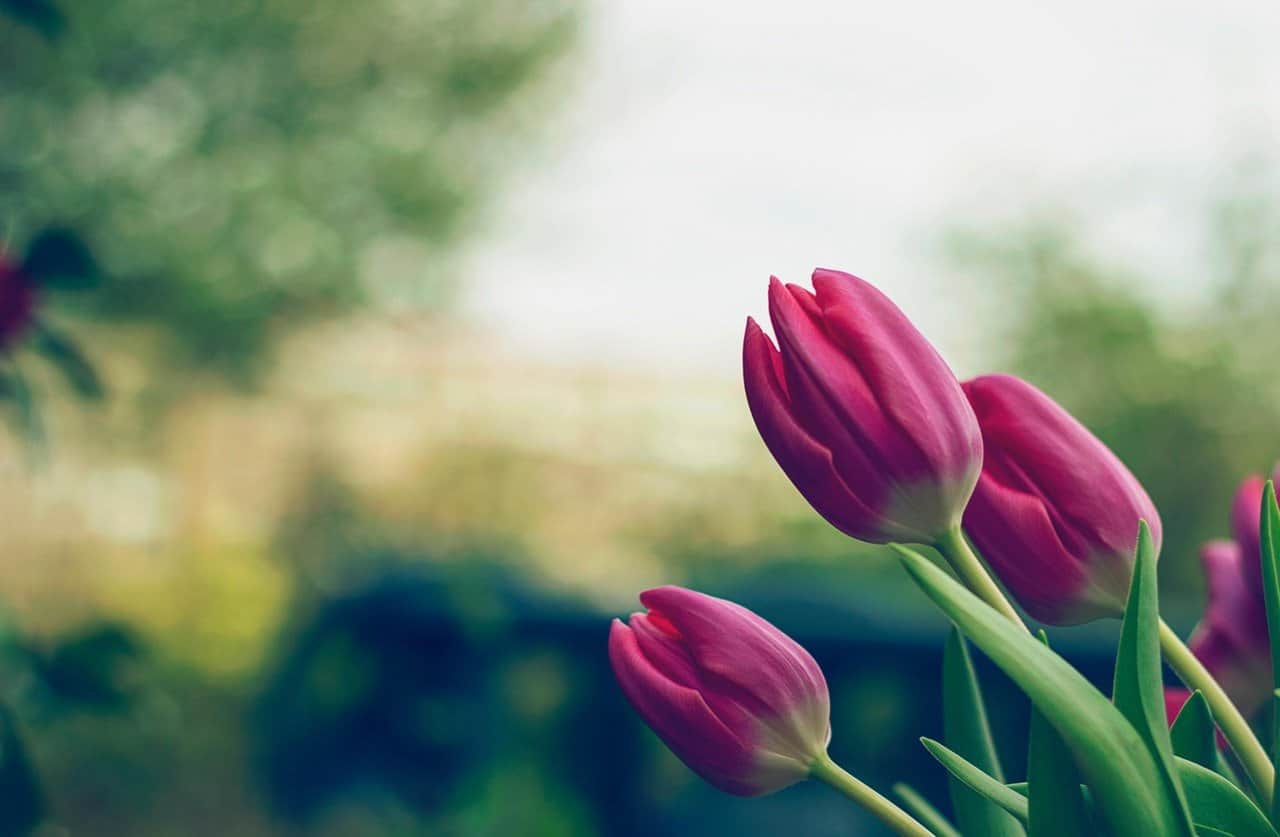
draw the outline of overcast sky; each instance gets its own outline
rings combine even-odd
[[[1110,0],[1036,4],[1018,0],[870,3],[835,0],[597,0],[579,54],[579,77],[553,142],[505,194],[488,233],[473,243],[466,261],[466,312],[515,348],[570,362],[659,364],[674,374],[736,374],[743,318],[763,313],[768,274],[802,282],[814,265],[839,267],[871,279],[892,295],[947,352],[965,343],[950,326],[966,302],[936,258],[936,237],[950,224],[996,225],[1039,206],[1066,206],[1085,219],[1091,244],[1111,257],[1147,264],[1174,298],[1193,299],[1204,273],[1203,212],[1236,160],[1274,146],[1280,128],[1280,6],[1272,2],[1181,3]]]

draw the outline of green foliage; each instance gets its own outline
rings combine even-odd
[[[924,797],[912,787],[903,783],[896,783],[893,788],[894,793],[902,802],[911,814],[939,837],[961,837],[960,832]]]
[[[1071,666],[1030,635],[1020,630],[919,554],[908,548],[896,547],[907,570],[923,590],[992,661],[1009,675],[1027,694],[1036,708],[1050,721],[1072,751],[1084,779],[1092,791],[1098,814],[1114,836],[1187,833],[1182,802],[1172,791],[1159,762],[1129,720]]]
[[[1210,709],[1202,693],[1197,689],[1184,704],[1173,724],[1170,731],[1171,742],[1175,755],[1206,767],[1215,768],[1217,761],[1216,735]]]
[[[338,0],[245,0],[208,4],[160,0],[114,0],[68,7],[63,36],[51,41],[0,15],[0,222],[0,236],[21,242],[52,221],[85,233],[109,280],[80,304],[98,318],[159,326],[169,348],[159,359],[248,376],[277,333],[307,317],[342,312],[369,300],[426,307],[445,305],[452,295],[443,254],[472,221],[492,183],[546,115],[529,98],[575,34],[577,16],[574,1],[531,4],[506,0],[345,3]]]
[[[1113,699],[1115,704],[1139,733],[1158,766],[1169,798],[1177,801],[1181,833],[1189,837],[1192,833],[1192,823],[1181,788],[1174,775],[1173,755],[1163,695],[1155,550],[1147,523],[1139,523],[1136,557],[1116,660]]]
[[[965,641],[954,628],[948,637],[943,659],[944,724],[949,749],[995,781],[1003,789],[1003,776],[988,721],[979,682]],[[1010,815],[970,787],[966,781],[952,776],[951,795],[958,825],[963,833],[1013,836],[1025,833]]]
[[[1070,750],[1044,715],[1032,708],[1028,737],[1027,795],[1028,799],[1028,837],[1074,837],[1092,831],[1087,803],[1082,790],[1080,777]],[[1048,647],[1047,636],[1040,630],[1039,639]]]

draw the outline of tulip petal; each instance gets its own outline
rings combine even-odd
[[[649,660],[640,648],[634,632],[619,620],[614,620],[610,629],[609,652],[615,676],[628,700],[651,728],[682,761],[705,780],[726,792],[748,796],[759,792],[759,788],[748,780],[755,768],[750,744],[723,723],[712,711],[698,691],[680,685],[666,678]]]
[[[824,518],[851,537],[879,542],[898,540],[914,542],[920,540],[920,533],[892,521],[867,506],[836,470],[831,451],[800,424],[791,407],[780,354],[756,322],[749,318],[744,339],[744,384],[749,407],[758,430],[768,449],[803,496]]]

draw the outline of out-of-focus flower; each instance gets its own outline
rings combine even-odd
[[[15,263],[10,261],[0,251],[0,350],[10,347],[23,335],[33,322],[37,298],[37,292],[34,281]]]
[[[1207,582],[1207,601],[1204,615],[1191,636],[1188,646],[1246,716],[1257,712],[1265,703],[1272,690],[1271,660],[1261,566],[1260,523],[1264,479],[1254,474],[1242,481],[1233,501],[1231,517],[1233,540],[1212,541],[1201,549],[1201,559]],[[1175,694],[1185,701],[1183,690],[1175,690]],[[1274,476],[1280,478],[1280,465]]]
[[[1057,625],[1077,624],[1101,617],[1122,615],[1134,564],[1140,521],[1146,520],[1158,553],[1162,533],[1159,515],[1143,487],[1123,463],[1095,436],[1047,395],[1023,380],[1007,375],[988,375],[962,384],[981,426],[985,456],[982,472],[964,517],[965,528],[992,569],[1028,613],[1040,621]]]
[[[814,291],[770,279],[769,307],[777,348],[752,318],[747,321],[743,358],[746,395],[755,423],[770,451],[800,492],[822,516],[846,534],[863,541],[933,543],[957,525],[981,467],[982,443],[976,420],[951,370],[925,338],[889,299],[864,280],[841,272],[819,269],[812,276]]]
[[[679,587],[669,586],[642,592],[640,599],[649,612],[633,614],[627,624],[614,619],[608,641],[612,667],[625,695],[646,722],[682,761],[712,785],[734,795],[751,796],[771,793],[808,777],[812,763],[825,754],[830,735],[828,689],[822,672],[809,653],[780,630],[740,605]]]

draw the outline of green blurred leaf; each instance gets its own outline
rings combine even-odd
[[[1115,705],[1138,731],[1158,766],[1169,797],[1176,800],[1182,815],[1181,835],[1193,835],[1190,813],[1173,767],[1173,755],[1164,700],[1159,627],[1158,599],[1155,550],[1149,528],[1144,520],[1139,525],[1135,562],[1116,660],[1113,698]]]
[[[1187,759],[1176,758],[1176,766],[1191,809],[1197,832],[1203,834],[1207,828],[1240,837],[1276,837],[1276,833],[1260,809],[1237,787],[1214,771]]]
[[[105,393],[97,372],[78,346],[69,338],[41,324],[38,330],[33,343],[35,350],[50,360],[58,369],[76,394],[86,399],[95,400],[101,399]]]
[[[1153,834],[1181,834],[1184,830],[1185,817],[1178,798],[1170,793],[1159,765],[1139,734],[1113,704],[1071,666],[1025,631],[1019,629],[910,547],[895,546],[906,569],[925,592],[993,662],[1009,675],[1024,691],[1064,739],[1092,793],[1099,813],[1113,837],[1146,837]]]
[[[1028,834],[1032,837],[1074,837],[1094,832],[1081,786],[1081,780],[1072,755],[1054,728],[1034,706],[1031,711],[1028,741]],[[1041,630],[1038,636],[1047,649],[1049,640]]]
[[[40,450],[45,443],[44,423],[36,398],[26,378],[16,364],[11,362],[7,369],[0,369],[0,399],[12,401],[16,414],[18,432],[31,450]]]
[[[1180,757],[1212,769],[1216,768],[1218,757],[1213,720],[1208,704],[1201,692],[1196,689],[1181,709],[1170,730],[1170,736],[1174,754]]]
[[[1273,689],[1280,689],[1280,508],[1277,503],[1274,483],[1269,480],[1265,485],[1260,515],[1261,553],[1262,574],[1267,621],[1273,669]],[[1270,810],[1270,820],[1274,823],[1280,823],[1280,792],[1272,795]],[[1273,765],[1280,769],[1280,740],[1272,740],[1272,755]]]
[[[967,645],[958,630],[953,629],[948,637],[944,653],[943,666],[944,726],[947,746],[1003,786],[1004,778],[995,749],[980,688]],[[950,782],[950,791],[957,823],[964,834],[985,834],[994,837],[1017,837],[1025,832],[1013,818],[969,787],[967,783],[953,776]]]
[[[954,778],[978,795],[1024,823],[1028,815],[1028,802],[1026,797],[1013,790],[941,743],[928,738],[922,738],[921,742],[925,747]],[[985,832],[964,832],[969,834]]]
[[[893,786],[893,791],[908,810],[927,828],[939,837],[962,837],[961,833],[922,795],[909,785],[902,783],[898,783]]]

